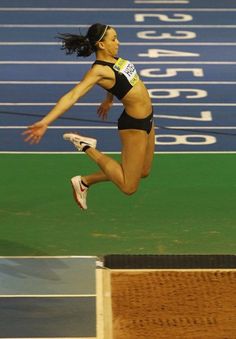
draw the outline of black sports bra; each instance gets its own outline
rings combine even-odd
[[[119,58],[115,64],[100,60],[96,60],[93,65],[97,64],[101,65],[108,66],[114,71],[116,81],[114,86],[110,89],[108,89],[108,93],[109,92],[116,96],[119,100],[123,98],[130,90],[139,80],[139,77],[135,68],[133,64],[128,61],[121,58]]]

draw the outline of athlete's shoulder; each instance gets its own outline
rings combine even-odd
[[[110,67],[104,63],[99,63],[101,62],[97,63],[95,62],[92,66],[90,70],[92,71],[92,73],[99,75],[104,76],[109,72],[111,67]]]

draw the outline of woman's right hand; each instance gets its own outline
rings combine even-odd
[[[44,122],[41,120],[26,128],[28,129],[21,134],[26,135],[26,137],[24,140],[25,142],[29,142],[31,144],[38,144],[45,133],[48,127],[48,125]]]

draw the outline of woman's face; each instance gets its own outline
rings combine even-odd
[[[108,56],[113,56],[113,57],[117,55],[118,50],[119,46],[119,43],[116,31],[112,28],[109,28],[106,33],[105,37],[104,38],[101,42],[103,45],[104,50],[110,55]]]

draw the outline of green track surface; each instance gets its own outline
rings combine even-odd
[[[0,255],[18,255],[102,255],[111,253],[136,254],[235,254],[236,224],[236,163],[235,154],[163,154],[155,156],[152,174],[148,178],[143,180],[137,193],[131,196],[124,196],[112,183],[104,183],[91,187],[88,197],[89,211],[83,211],[78,208],[72,197],[70,178],[78,174],[87,174],[98,169],[85,155],[70,154],[72,155],[12,154],[1,154],[0,159],[1,172],[0,185],[1,189],[0,204]],[[112,157],[119,158],[118,154]]]

